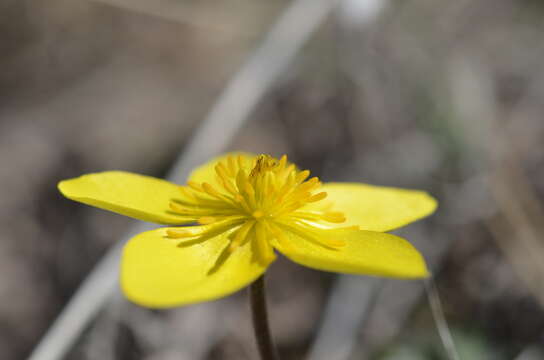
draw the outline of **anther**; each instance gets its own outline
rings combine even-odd
[[[182,195],[186,198],[192,201],[196,200],[195,199],[195,196],[190,192],[188,188],[184,186],[180,186],[179,189]]]
[[[228,159],[228,167],[229,173],[232,177],[233,176],[236,174],[236,167],[235,160],[233,156],[229,156]]]
[[[190,214],[191,212],[187,209],[174,202],[170,202],[169,205],[170,209],[175,212],[182,214]]]
[[[282,171],[285,166],[287,162],[287,155],[284,154],[280,159],[278,165],[278,169]]]
[[[327,193],[325,192],[321,192],[314,195],[307,199],[307,202],[316,202],[324,199],[327,197]]]
[[[316,177],[314,177],[299,185],[297,189],[300,191],[308,191],[315,188],[319,186],[319,179]]]
[[[237,158],[238,165],[239,169],[243,169],[245,166],[245,161],[242,155],[239,155]]]
[[[214,187],[208,183],[202,183],[202,189],[209,195],[215,197],[220,197],[220,195]]]
[[[198,219],[198,223],[205,225],[213,223],[217,221],[217,219],[213,217],[209,216],[204,216]]]
[[[245,190],[248,195],[253,196],[255,195],[255,190],[254,190],[252,185],[250,183],[246,183],[245,186],[244,190]]]
[[[229,192],[234,195],[235,194],[237,194],[237,192],[235,188],[232,184],[228,179],[223,179],[222,182],[224,188]]]
[[[229,177],[230,177],[230,175],[227,170],[227,169],[222,163],[218,163],[215,167],[215,170],[216,172],[221,178],[226,179]]]
[[[305,170],[303,171],[302,171],[296,175],[296,181],[297,183],[301,183],[305,180],[307,179],[310,174],[310,171],[306,170]]]
[[[175,239],[191,237],[196,235],[186,230],[176,229],[170,229],[166,231],[167,235],[167,237]]]
[[[346,219],[343,213],[339,212],[327,212],[323,214],[322,218],[326,221],[333,223],[341,223],[346,221]]]
[[[253,221],[248,221],[237,230],[234,238],[231,242],[229,246],[229,252],[232,252],[238,248],[245,241],[250,230],[252,229],[255,222]]]
[[[202,192],[203,190],[201,185],[193,181],[189,181],[191,180],[187,181],[187,185],[193,189],[197,191],[198,191]]]

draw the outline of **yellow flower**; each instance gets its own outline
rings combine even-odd
[[[67,198],[142,220],[170,225],[193,224],[185,227],[163,227],[137,235],[125,245],[121,265],[121,286],[126,296],[135,303],[148,307],[163,308],[216,299],[241,289],[259,277],[276,258],[275,249],[295,262],[308,267],[327,271],[404,278],[417,278],[429,276],[424,260],[408,241],[385,232],[419,219],[433,212],[437,202],[425,192],[373,186],[355,183],[322,183],[307,170],[300,171],[284,157],[278,160],[266,155],[238,154],[224,155],[194,170],[185,187],[155,178],[126,172],[114,171],[90,174],[60,182],[59,189]]]

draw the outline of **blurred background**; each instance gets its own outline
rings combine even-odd
[[[427,190],[440,200],[440,210],[433,216],[397,232],[418,246],[431,267],[460,359],[544,359],[544,118],[544,3],[536,0],[481,0],[429,1],[343,0],[329,12],[290,64],[286,66],[233,138],[219,140],[224,134],[218,131],[207,141],[228,141],[228,148],[277,155],[287,153],[291,160],[327,181],[352,181]],[[89,172],[119,169],[163,177],[194,135],[222,91],[283,12],[296,0],[99,0],[1,0],[0,13],[0,359],[25,359],[96,263],[134,222],[126,218],[63,199],[55,187],[59,180]],[[338,360],[358,359],[403,360],[446,359],[422,282],[341,276],[313,271],[281,259],[269,270],[269,302],[274,335],[283,359]],[[245,292],[221,300],[168,311],[151,311],[134,306],[115,293],[73,345],[65,359],[236,360],[257,359]]]

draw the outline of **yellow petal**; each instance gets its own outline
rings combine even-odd
[[[319,189],[328,193],[326,200],[310,205],[312,207],[318,207],[333,202],[332,210],[343,212],[347,219],[345,223],[337,224],[343,227],[347,226],[358,225],[365,230],[385,232],[401,227],[426,216],[434,212],[437,206],[437,201],[425,192],[421,191],[382,187],[356,183],[326,183]]]
[[[170,201],[182,196],[178,185],[157,178],[119,171],[111,171],[84,175],[80,177],[62,181],[57,185],[63,195],[70,199],[141,220],[165,224],[181,224],[193,221],[170,211],[169,206]]]
[[[286,233],[290,241],[288,248],[279,242],[275,245],[283,254],[296,263],[312,268],[327,271],[343,273],[401,278],[420,278],[429,276],[425,262],[420,253],[407,241],[395,235],[379,232],[356,230],[332,229],[334,230],[315,230],[322,238],[323,242],[345,242],[345,246],[334,249],[318,245],[290,232]]]
[[[246,165],[245,165],[249,172],[252,162],[257,155],[249,153],[239,152],[231,152],[212,159],[206,163],[198,167],[193,170],[189,177],[189,181],[193,181],[197,183],[201,183],[205,182],[216,185],[217,183],[217,174],[215,168],[218,162],[222,162],[224,164],[228,166],[229,163],[228,158],[230,157],[234,159],[236,168],[238,165],[238,157],[241,156]]]
[[[140,305],[153,308],[164,308],[217,299],[233,293],[251,283],[265,271],[266,267],[261,266],[253,254],[250,242],[238,248],[233,252],[228,251],[228,245],[229,241],[226,233],[200,243],[177,246],[178,242],[165,237],[167,231],[175,228],[161,228],[156,230],[141,233],[130,240],[124,249],[121,265],[121,287],[127,298]]]

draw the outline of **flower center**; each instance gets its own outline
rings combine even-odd
[[[206,182],[198,183],[191,181],[185,187],[181,187],[181,199],[171,200],[170,209],[184,218],[193,219],[202,226],[187,227],[169,231],[167,236],[192,242],[205,240],[228,231],[230,242],[229,251],[233,251],[251,239],[255,239],[262,262],[270,261],[273,254],[270,242],[274,240],[284,243],[288,241],[285,232],[292,232],[304,237],[311,236],[312,229],[326,227],[325,223],[341,223],[346,220],[342,213],[329,210],[331,206],[315,206],[314,204],[326,198],[327,193],[317,191],[322,184],[317,177],[308,178],[311,173],[307,170],[299,171],[293,164],[289,164],[285,155],[278,160],[268,155],[260,155],[250,161],[242,156],[235,157],[231,156],[224,161],[218,162],[215,168],[215,183]],[[337,242],[318,240],[323,246],[336,247],[343,245]]]

